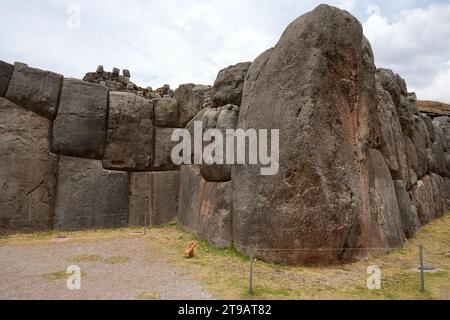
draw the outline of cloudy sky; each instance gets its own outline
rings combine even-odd
[[[239,62],[252,60],[262,52],[276,43],[284,29],[292,20],[323,2],[310,0],[137,0],[130,1],[119,0],[0,0],[2,9],[0,59],[8,62],[21,61],[35,67],[56,71],[68,77],[82,77],[86,72],[95,70],[98,64],[103,64],[107,70],[114,66],[130,69],[133,81],[142,86],[158,87],[166,83],[176,88],[181,83],[211,84],[220,69]],[[378,67],[392,68],[406,79],[410,90],[418,93],[420,99],[433,99],[450,103],[450,0],[385,0],[381,1],[365,0],[330,0],[329,3],[349,11],[358,17],[363,24],[366,35],[372,43]]]

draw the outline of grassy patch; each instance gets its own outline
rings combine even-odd
[[[158,293],[148,292],[146,292],[141,294],[135,299],[138,300],[159,300],[160,298],[160,294]]]
[[[97,230],[77,231],[69,231],[65,232],[61,231],[50,231],[34,233],[28,233],[9,235],[3,235],[0,239],[0,246],[5,245],[37,244],[50,243],[59,238],[68,238],[69,241],[75,241],[79,242],[86,241],[93,241],[127,237],[128,236],[133,237],[132,231],[143,230],[142,228],[129,227],[131,228]]]
[[[407,242],[404,248],[370,260],[346,265],[325,267],[315,266],[291,267],[257,261],[254,266],[254,295],[248,295],[249,259],[232,248],[218,249],[175,226],[149,230],[148,242],[153,252],[160,252],[162,257],[177,265],[188,274],[199,282],[217,298],[222,299],[381,299],[385,300],[396,299],[450,299],[450,261],[447,257],[450,240],[450,213],[430,223],[420,231],[415,238]],[[426,292],[420,292],[420,273],[411,271],[419,266],[418,253],[419,243],[425,247],[425,263],[445,271],[425,274]],[[380,266],[382,274],[382,283],[381,290],[367,290],[367,268],[370,264]],[[184,259],[183,249],[194,239],[198,243],[195,259]]]
[[[68,261],[72,263],[89,262],[97,262],[103,259],[102,258],[102,257],[98,255],[84,254],[81,255],[73,256],[68,259]]]
[[[65,271],[56,271],[58,272],[53,272],[45,274],[42,275],[43,278],[50,281],[64,279],[68,278],[68,277],[73,274],[68,273]],[[82,271],[81,274],[82,277],[87,275],[86,274],[86,273]]]
[[[109,258],[108,258],[104,260],[104,263],[113,265],[116,264],[121,264],[126,263],[130,261],[130,258],[122,256],[114,256]]]

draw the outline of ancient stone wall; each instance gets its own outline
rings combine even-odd
[[[260,55],[254,62],[241,63],[221,70],[213,86],[184,84],[174,91],[168,85],[156,90],[141,88],[131,82],[129,70],[107,72],[100,66],[81,80],[65,78],[58,74],[29,67],[21,63],[0,65],[0,233],[56,229],[71,230],[169,224],[174,222],[219,247],[234,246],[245,254],[254,249],[260,259],[291,264],[314,262],[325,264],[364,258],[369,254],[401,246],[423,226],[450,209],[450,117],[436,115],[432,118],[418,111],[416,94],[408,93],[406,82],[391,70],[376,69],[370,44],[363,34],[361,24],[347,12],[323,5],[293,21],[276,46]],[[260,176],[260,165],[176,165],[171,161],[172,133],[176,128],[187,128],[192,134],[195,120],[201,122],[203,129],[280,129],[280,172],[272,176]]]

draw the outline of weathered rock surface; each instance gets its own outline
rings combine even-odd
[[[302,250],[258,251],[258,256],[266,260],[294,264],[309,262],[331,263],[336,261],[353,259],[362,255],[363,251],[345,249],[368,247],[370,212],[368,194],[368,170],[365,161],[365,146],[370,138],[368,115],[376,109],[375,69],[369,43],[364,39],[361,24],[347,12],[323,4],[313,11],[302,16],[290,25],[275,48],[259,56],[251,66],[245,83],[238,128],[280,129],[280,172],[273,176],[260,176],[260,166],[236,165],[233,174],[233,231],[235,246],[242,251],[247,251],[251,248],[298,249]],[[317,251],[321,248],[335,249]]]
[[[154,105],[155,119],[155,126],[160,127],[164,127],[175,128],[179,127],[179,120],[178,103],[175,99],[167,98],[157,99],[153,100]]]
[[[251,64],[250,62],[244,62],[231,66],[220,71],[215,81],[213,88],[213,95],[212,99],[215,107],[221,107],[230,104],[239,106],[241,105],[244,82],[246,76]]]
[[[61,156],[59,164],[57,193],[55,211],[55,228],[63,230],[72,230],[95,229],[125,227],[128,223],[128,174],[123,172],[103,170],[101,161]]]
[[[236,129],[237,126],[240,108],[231,104],[218,108],[207,108],[202,120],[204,132],[209,129],[217,129],[221,131],[224,138],[223,141],[224,146],[222,151],[223,155],[224,164],[210,164],[212,165],[205,164],[201,166],[201,175],[206,181],[217,182],[225,182],[231,180],[231,173],[232,165],[225,164],[227,151],[226,144],[226,129]],[[205,147],[210,143],[204,143]]]
[[[168,172],[158,172],[152,173],[153,177],[153,183],[152,194],[153,192],[152,205],[151,224],[158,226],[173,223],[177,221],[178,207],[179,185],[180,180],[179,171],[172,171]]]
[[[158,226],[176,222],[178,211],[179,181],[179,171],[171,172],[159,172],[153,173],[149,172],[141,173],[130,173],[130,213],[129,224],[132,226],[143,226],[147,216],[147,225],[152,226]]]
[[[174,171],[179,170],[179,166],[174,164],[172,160],[171,154],[173,149],[179,142],[172,142],[171,139],[172,134],[175,128],[155,128],[154,162],[153,164],[152,171]]]
[[[409,195],[407,191],[405,182],[397,179],[394,183],[398,204],[400,212],[402,228],[407,238],[410,239],[415,235],[417,230],[419,230],[421,226],[416,208],[413,204]]]
[[[180,176],[179,199],[177,222],[180,226],[191,232],[197,232],[199,220],[200,205],[200,185],[207,183],[200,177],[200,167],[193,165],[181,165]]]
[[[134,227],[139,226],[149,225],[149,217],[151,213],[152,195],[151,191],[152,181],[152,174],[149,172],[131,172],[129,175],[130,184],[129,203],[129,219],[128,221],[129,225]]]
[[[369,231],[369,248],[386,248],[386,252],[391,248],[398,248],[402,246],[405,239],[399,206],[397,201],[396,190],[390,172],[382,155],[378,150],[373,149],[369,149],[369,170],[370,180],[369,189],[371,213],[371,219]]]
[[[187,123],[195,117],[202,108],[203,110],[205,95],[210,91],[211,87],[209,86],[189,84],[184,84],[175,90],[175,98],[178,102],[179,105],[180,127],[185,127]]]
[[[39,116],[32,112],[14,104],[3,98],[0,98],[0,225],[0,232],[11,231],[27,231],[51,229],[53,225],[53,214],[56,177],[58,162],[58,157],[50,153],[50,132],[51,122]]]
[[[5,96],[9,100],[19,105],[51,120],[54,120],[57,110],[61,85],[62,87],[63,76],[52,72],[31,68],[24,64],[16,63],[14,67],[14,71]]]
[[[410,186],[414,186],[417,182],[419,177],[418,175],[419,171],[419,167],[417,154],[416,149],[410,138],[406,136],[404,136],[405,142],[405,146],[407,162],[408,166],[409,179],[407,182],[409,187]]]
[[[414,127],[412,135],[411,140],[415,147],[417,156],[418,164],[418,170],[417,174],[419,179],[425,176],[429,172],[428,157],[429,150],[431,144],[427,127],[423,119],[419,116],[414,116],[413,119],[414,119],[413,124]]]
[[[198,236],[202,239],[208,240],[213,245],[220,247],[229,247],[232,243],[232,208],[231,204],[232,192],[232,183],[228,182],[222,183],[209,182],[205,183],[201,183],[200,192],[200,209],[198,229]]]
[[[5,62],[1,61],[0,62],[0,97],[4,97],[8,88],[8,86],[14,70],[14,66]]]
[[[410,192],[411,200],[412,198],[413,203],[417,209],[419,219],[422,225],[424,225],[428,223],[436,217],[435,211],[435,207],[432,188],[430,177],[428,176],[424,176]]]
[[[103,163],[104,168],[116,170],[145,171],[150,167],[153,157],[154,130],[153,121],[153,103],[149,100],[130,93],[116,92],[111,92],[109,96],[109,107],[107,125],[107,133]]]
[[[54,122],[53,129],[53,151],[58,154],[86,158],[101,160],[103,157],[106,132],[106,124],[108,104],[108,91],[102,86],[74,79],[65,79],[62,87],[57,116]]]
[[[404,137],[395,106],[388,92],[384,90],[378,80],[377,86],[378,98],[379,99],[378,106],[380,141],[380,149],[391,173],[393,179],[410,182],[407,160],[407,155]],[[408,187],[412,187],[411,183]]]

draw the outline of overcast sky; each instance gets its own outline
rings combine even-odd
[[[310,0],[151,0],[29,0],[25,1],[9,0],[0,0],[2,15],[0,22],[1,37],[0,59],[9,62],[19,61],[27,63],[31,66],[58,72],[68,77],[82,78],[86,72],[95,70],[98,64],[103,64],[109,71],[113,66],[130,69],[133,81],[142,86],[158,87],[168,82],[173,88],[182,83],[212,84],[219,70],[229,65],[244,61],[251,61],[266,49],[275,45],[284,29],[292,20],[323,2]],[[450,103],[450,0],[385,0],[381,1],[361,0],[338,0],[327,2],[347,10],[356,15],[363,24],[365,33],[371,42],[374,50],[377,66],[390,68],[402,75],[407,81],[410,91],[416,91],[420,99],[432,99]],[[77,22],[77,7],[81,9],[79,29]]]

